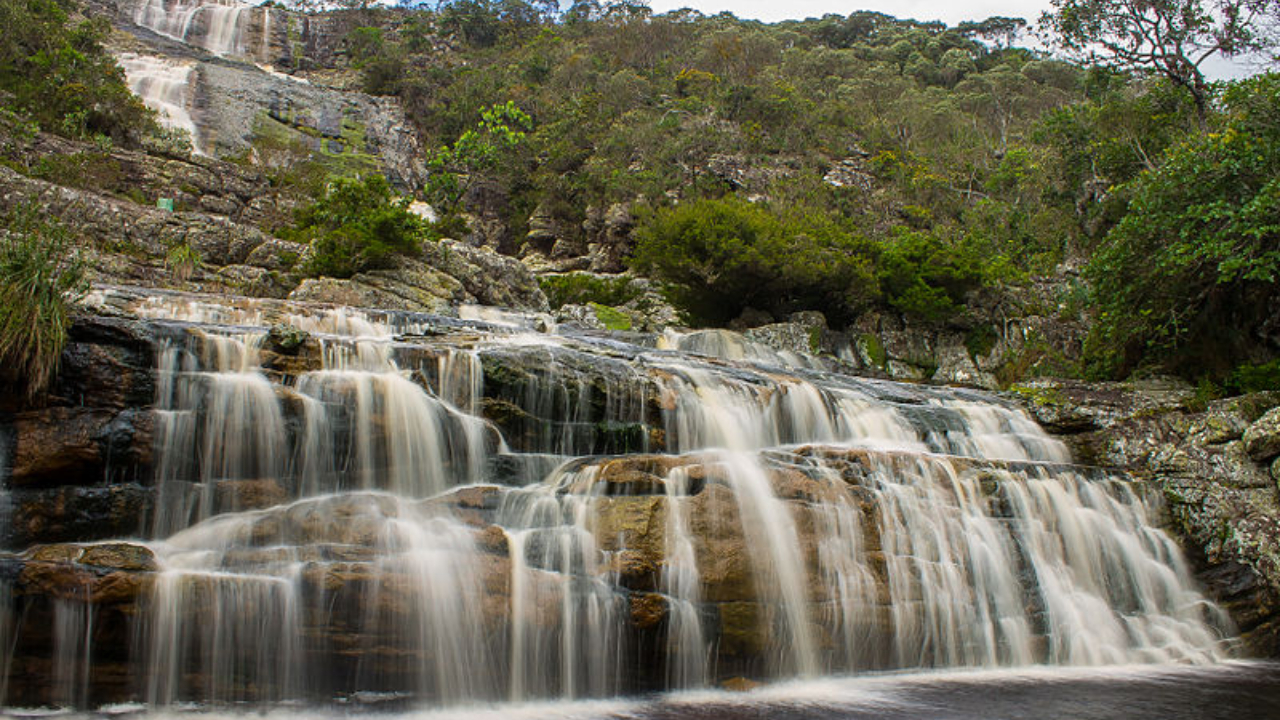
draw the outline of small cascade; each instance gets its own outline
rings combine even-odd
[[[142,0],[135,10],[133,18],[135,23],[171,39],[200,47],[218,56],[240,56],[246,52],[245,40],[252,9],[251,5],[235,0]]]
[[[116,58],[124,70],[130,90],[141,99],[148,108],[156,111],[160,122],[167,127],[185,132],[189,135],[193,150],[201,152],[200,135],[190,113],[192,104],[194,64],[160,57],[123,53]]]
[[[532,333],[529,319],[478,312],[475,320],[176,295],[136,296],[101,288],[92,301],[149,319],[157,338],[154,475],[157,494],[145,599],[127,613],[94,615],[95,603],[63,598],[45,612],[13,585],[25,576],[0,572],[0,642],[23,648],[24,612],[53,619],[56,703],[85,707],[105,697],[92,681],[93,634],[127,623],[127,663],[141,680],[121,698],[155,705],[350,701],[371,693],[428,706],[601,697],[666,689],[706,688],[733,677],[772,680],[903,669],[1216,662],[1231,656],[1230,623],[1195,587],[1173,541],[1152,525],[1156,502],[1129,478],[1071,464],[1067,450],[1014,407],[981,392],[861,379],[760,355],[731,360],[587,335]]]

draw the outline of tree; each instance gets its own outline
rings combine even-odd
[[[297,212],[297,228],[290,235],[293,239],[310,242],[313,252],[305,270],[313,274],[344,278],[366,270],[390,267],[396,255],[412,255],[417,253],[425,234],[424,222],[408,210],[408,200],[396,196],[382,175],[370,175],[364,178],[344,178],[334,181],[320,199]]]
[[[463,133],[453,145],[440,147],[428,158],[428,165],[431,172],[426,191],[440,210],[446,214],[454,210],[477,175],[495,169],[504,153],[512,151],[523,142],[527,132],[532,129],[532,118],[511,101],[504,104],[495,104],[481,111],[481,119],[474,128]]]
[[[1103,372],[1125,374],[1143,363],[1158,363],[1166,369],[1223,376],[1237,363],[1280,356],[1280,169],[1280,74],[1272,73],[1237,83],[1223,95],[1227,118],[1224,128],[1171,147],[1158,167],[1140,174],[1131,182],[1128,214],[1109,233],[1088,267],[1100,313],[1088,348],[1095,366]]]
[[[1121,70],[1153,73],[1164,77],[1191,93],[1202,127],[1207,117],[1211,89],[1200,67],[1214,55],[1230,57],[1274,47],[1275,40],[1265,29],[1280,7],[1280,0],[1219,0],[1210,8],[1200,0],[1051,0],[1055,10],[1042,14],[1041,25],[1053,35],[1057,45],[1074,56]]]

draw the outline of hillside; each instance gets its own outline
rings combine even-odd
[[[4,90],[18,101],[5,127],[9,209],[61,187],[61,202],[150,219],[116,228],[91,212],[53,210],[66,224],[89,226],[98,279],[439,311],[461,298],[541,308],[542,299],[490,293],[475,267],[500,266],[532,290],[532,272],[563,319],[618,325],[616,306],[627,324],[758,327],[816,310],[834,338],[821,345],[869,374],[997,387],[1038,375],[1110,378],[1172,372],[1218,392],[1274,387],[1277,375],[1276,229],[1269,220],[1277,169],[1274,75],[1217,87],[1204,119],[1191,96],[1166,81],[1075,64],[1013,45],[1026,23],[998,17],[949,27],[866,12],[773,24],[682,11],[656,15],[640,3],[578,4],[559,15],[527,3],[452,2],[435,9],[360,7],[319,12],[275,5],[122,2],[67,11],[54,2],[28,6],[45,36],[13,39],[5,54],[19,65],[58,32],[93,45],[100,66],[103,115],[21,101],[59,76],[10,77]],[[442,266],[439,237],[458,247],[496,251],[460,270]],[[151,120],[121,92],[111,58],[123,65],[129,86],[162,111]],[[1181,197],[1177,184],[1186,174],[1204,173],[1198,197]],[[1195,224],[1212,242],[1167,243]],[[153,208],[163,197],[177,213]],[[1182,218],[1187,204],[1206,211]]]

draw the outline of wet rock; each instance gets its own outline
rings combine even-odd
[[[64,485],[92,485],[108,480],[131,479],[141,474],[150,462],[152,422],[151,413],[141,410],[114,411],[83,408],[54,407],[20,414],[14,418],[11,429],[12,445],[9,479],[11,487],[21,488]]]
[[[215,512],[219,513],[266,508],[282,504],[290,498],[287,492],[275,479],[260,479],[258,480],[226,480],[218,481],[215,488]]]
[[[266,341],[268,347],[275,352],[286,355],[296,355],[310,336],[307,332],[293,326],[285,324],[275,324],[270,328]]]
[[[1273,408],[1248,427],[1242,438],[1247,454],[1256,461],[1263,462],[1280,455],[1280,408]]]
[[[145,571],[155,571],[158,567],[154,553],[149,547],[132,543],[111,542],[86,546],[74,561],[86,565],[122,570]]]
[[[652,630],[658,628],[666,618],[668,610],[668,604],[665,597],[656,593],[633,593],[630,598],[630,607],[631,625],[638,630]]]
[[[32,487],[42,485],[69,485],[92,484],[101,480],[104,464],[102,448],[98,440],[99,435],[105,431],[116,414],[107,410],[56,407],[19,414],[13,421],[14,445],[9,480],[13,487]]]
[[[720,684],[721,689],[727,690],[731,692],[748,692],[759,688],[763,686],[762,682],[739,676],[722,681]]]
[[[70,404],[119,409],[148,405],[153,399],[155,394],[152,375],[154,360],[152,332],[142,321],[78,312],[74,315],[52,396],[67,399]]]
[[[765,653],[771,640],[768,628],[768,608],[758,603],[750,602],[727,602],[716,605],[718,624],[718,645],[720,652],[731,656],[758,657]]]
[[[0,543],[7,547],[25,547],[38,543],[85,541],[118,537],[134,537],[143,535],[145,517],[149,516],[154,503],[155,490],[134,484],[118,484],[98,487],[68,487],[40,490],[15,490],[11,497],[13,510],[9,527],[0,536]]]

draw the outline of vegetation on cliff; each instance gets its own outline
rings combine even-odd
[[[57,371],[69,324],[69,304],[87,292],[84,266],[75,253],[71,237],[61,226],[41,218],[37,208],[27,206],[3,218],[4,230],[0,230],[0,369],[4,385],[24,393],[29,400],[46,389]]]
[[[146,132],[156,130],[150,113],[125,85],[123,72],[101,43],[111,27],[105,18],[73,19],[74,4],[65,0],[16,0],[0,3],[0,24],[5,30],[0,37],[0,97],[6,110],[28,119],[45,131],[76,138],[108,138],[114,142],[134,143]]]
[[[518,0],[454,0],[435,7],[364,7],[334,11],[328,25],[344,38],[333,69],[347,68],[366,92],[398,96],[424,142],[429,173],[421,193],[442,217],[431,227],[379,178],[340,176],[302,158],[310,151],[264,137],[250,156],[275,175],[276,217],[264,229],[312,245],[299,271],[342,278],[390,264],[396,254],[414,254],[425,237],[479,233],[503,253],[574,259],[609,244],[604,273],[628,268],[658,281],[689,318],[721,325],[747,313],[780,319],[797,310],[820,310],[839,328],[873,310],[969,337],[987,337],[1013,313],[1068,316],[1093,328],[1084,349],[1052,369],[1104,377],[1169,371],[1239,387],[1267,385],[1280,350],[1276,285],[1276,75],[1231,83],[1210,83],[1199,69],[1205,57],[1265,47],[1267,36],[1253,25],[1205,12],[1199,0],[1156,5],[1131,18],[1112,0],[1063,0],[1041,21],[1073,61],[1013,46],[1026,22],[997,17],[950,27],[868,12],[770,24],[684,10],[657,15],[640,2],[577,2],[567,10]],[[135,138],[149,130],[151,118],[124,90],[121,76],[101,47],[102,23],[76,20],[57,0],[31,0],[2,7],[19,31],[1,42],[0,88],[19,115],[49,131],[90,138]],[[1064,264],[1086,270],[1063,297],[1013,302],[989,299]],[[1135,49],[1126,45],[1125,22],[1144,28],[1154,14],[1168,32]],[[616,304],[576,286],[560,293],[578,303]],[[16,170],[55,181],[68,173],[47,163]],[[1276,0],[1261,0],[1238,9],[1271,12]],[[73,67],[78,89],[61,88]]]

